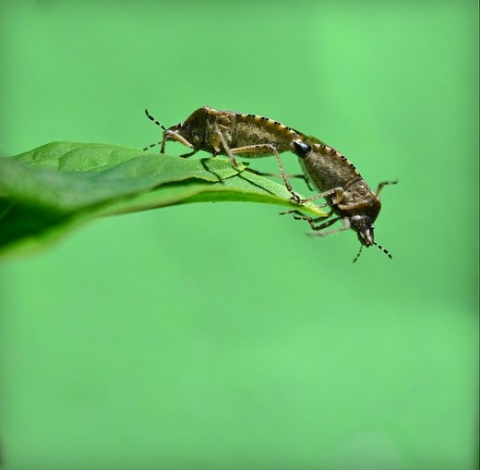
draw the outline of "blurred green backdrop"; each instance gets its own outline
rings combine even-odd
[[[170,469],[473,469],[477,451],[477,375],[478,11],[477,1],[258,1],[236,2],[208,1],[5,1],[0,2],[1,47],[1,154],[8,157],[55,140],[115,143],[140,148],[161,138],[159,130],[142,115],[145,106],[167,126],[178,123],[199,105],[262,114],[320,138],[350,157],[374,188],[379,181],[399,178],[400,185],[383,190],[383,211],[377,222],[376,239],[394,254],[392,262],[377,249],[366,250],[357,264],[351,265],[359,244],[353,232],[320,239],[306,238],[307,225],[278,215],[279,207],[234,203],[189,205],[96,221],[38,255],[0,264],[1,437],[5,470]],[[274,160],[255,161],[255,168],[276,170]],[[299,172],[294,155],[284,155],[289,171]],[[186,151],[174,143],[170,153]]]

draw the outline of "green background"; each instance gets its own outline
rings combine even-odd
[[[0,264],[0,347],[1,359],[0,414],[3,466],[6,470],[171,469],[471,469],[477,457],[477,376],[478,10],[476,1],[249,1],[245,2],[199,1],[4,1],[0,2],[1,52],[1,156],[11,156],[55,140],[105,142],[141,148],[160,139],[160,131],[142,114],[145,107],[167,126],[176,124],[202,105],[267,116],[319,138],[348,156],[374,188],[379,181],[398,179],[401,184],[383,189],[383,211],[376,223],[376,239],[393,253],[393,261],[373,247],[353,266],[351,262],[359,247],[352,231],[321,239],[306,237],[307,224],[276,215],[281,208],[249,203],[194,204],[95,221],[39,254]],[[274,159],[253,162],[257,169],[276,171]],[[299,172],[295,156],[284,154],[288,171]],[[186,150],[173,142],[168,152],[180,154]]]

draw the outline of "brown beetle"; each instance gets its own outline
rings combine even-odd
[[[259,115],[238,113],[233,111],[217,110],[208,106],[205,106],[196,110],[184,121],[167,129],[145,110],[147,117],[163,129],[163,138],[161,142],[147,146],[145,150],[161,143],[160,153],[165,153],[165,146],[168,141],[176,141],[193,150],[181,157],[188,158],[200,150],[209,152],[215,155],[227,155],[230,159],[233,166],[237,166],[235,155],[248,158],[256,158],[268,156],[275,156],[279,165],[282,177],[294,200],[301,200],[294,191],[283,168],[279,153],[292,150],[292,141],[301,140],[305,137],[302,133],[279,122]]]
[[[230,157],[234,165],[236,165],[235,155],[251,158],[269,156],[291,150],[291,141],[303,138],[303,134],[276,121],[262,116],[251,114],[244,114],[231,111],[219,110],[206,106],[196,110],[184,121],[167,129],[145,110],[147,116],[157,125],[164,129],[160,152],[164,154],[167,141],[177,141],[192,149],[192,152],[181,156],[186,158],[201,150],[217,155],[222,154]],[[158,144],[154,144],[146,148],[148,148]]]
[[[295,217],[309,222],[316,235],[321,236],[352,228],[356,232],[362,247],[353,262],[360,256],[363,246],[369,247],[375,245],[391,258],[391,253],[374,241],[374,223],[378,216],[381,209],[379,194],[383,187],[388,184],[396,184],[397,181],[379,183],[377,190],[373,192],[356,168],[347,158],[334,149],[322,143],[312,142],[307,138],[303,140],[292,141],[293,151],[299,158],[301,165],[309,179],[318,189],[321,193],[308,200],[322,197],[327,199],[327,204],[331,209],[330,215],[334,214],[337,216],[317,225],[318,220],[305,216],[298,211],[293,211]],[[322,232],[322,230],[332,225],[339,220],[343,220],[343,228]]]

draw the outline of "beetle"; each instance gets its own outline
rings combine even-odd
[[[144,148],[146,150],[161,143],[160,153],[164,153],[167,141],[176,141],[191,149],[189,153],[180,156],[186,159],[201,150],[209,152],[214,156],[219,155],[227,155],[230,159],[233,166],[237,167],[236,155],[248,158],[255,158],[275,155],[277,160],[284,182],[293,199],[300,200],[294,191],[285,172],[279,153],[292,150],[292,141],[300,141],[305,138],[304,134],[279,122],[263,116],[216,109],[206,106],[196,109],[185,121],[169,128],[165,127],[145,109],[145,113],[150,120],[163,129],[163,136],[162,141]]]
[[[344,156],[315,137],[306,135],[277,121],[262,116],[215,109],[207,106],[196,109],[185,121],[169,128],[165,127],[145,110],[147,117],[163,129],[163,137],[161,142],[147,146],[145,150],[161,143],[160,153],[164,153],[167,141],[177,141],[192,150],[181,157],[188,158],[200,150],[210,152],[215,156],[221,154],[229,157],[233,166],[237,166],[235,155],[248,158],[255,158],[275,155],[286,189],[290,192],[292,201],[300,205],[318,198],[326,198],[327,204],[331,209],[328,220],[319,224],[320,218],[311,218],[296,210],[284,212],[292,214],[297,219],[306,220],[314,231],[313,235],[322,236],[344,230],[351,229],[356,232],[361,245],[354,262],[358,259],[364,247],[376,246],[392,259],[390,252],[374,241],[374,223],[381,209],[380,192],[385,185],[398,183],[395,181],[386,181],[379,184],[377,191],[373,192],[353,164]],[[321,192],[312,197],[303,199],[293,190],[279,154],[289,150],[298,156],[307,182],[309,181]],[[343,220],[343,228],[323,231],[339,220]]]
[[[295,218],[308,221],[315,233],[313,235],[322,236],[340,231],[351,229],[355,231],[361,244],[360,249],[353,262],[357,261],[364,247],[376,246],[390,258],[393,258],[389,251],[374,241],[374,223],[380,213],[381,205],[379,194],[385,185],[398,183],[398,181],[385,181],[380,183],[374,193],[354,165],[343,155],[333,148],[321,143],[316,139],[305,139],[292,141],[292,150],[299,157],[300,163],[306,175],[321,194],[297,202],[301,203],[322,197],[327,199],[327,204],[331,209],[328,220],[318,224],[319,219],[312,218],[304,215],[299,210],[289,211]],[[343,220],[343,227],[326,231],[322,231],[340,220]],[[336,217],[331,218],[334,213]]]

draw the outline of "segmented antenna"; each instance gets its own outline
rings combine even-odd
[[[147,109],[145,109],[145,113],[148,118],[156,125],[163,129],[164,131],[167,130],[160,122],[149,113]],[[161,144],[162,144],[163,140],[158,142],[157,142],[149,145],[143,148],[143,151],[145,151],[149,149],[157,146]]]
[[[167,130],[160,122],[149,113],[147,109],[145,109],[145,113],[148,118],[155,124],[160,127],[164,130]]]
[[[374,241],[374,245],[382,251],[391,259],[393,258],[391,254],[387,249],[380,245],[375,242]]]
[[[393,258],[391,254],[387,249],[380,245],[375,242],[372,243],[378,248],[391,259]],[[359,258],[362,252],[363,246],[362,244],[356,256],[353,261],[354,264]]]
[[[360,245],[360,248],[358,252],[353,261],[354,264],[359,258],[361,254],[363,249],[363,245]]]

